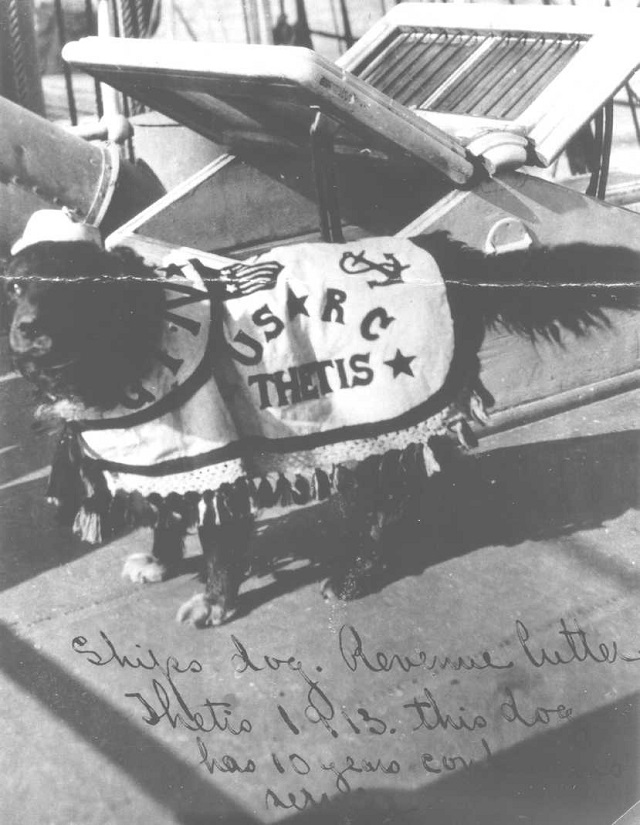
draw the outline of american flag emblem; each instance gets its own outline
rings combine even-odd
[[[248,295],[260,290],[274,288],[279,274],[283,270],[283,265],[275,261],[265,261],[254,264],[248,264],[238,263],[225,267],[219,271],[219,276],[215,279],[224,286],[226,298],[234,298]]]

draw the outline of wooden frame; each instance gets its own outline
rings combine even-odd
[[[588,41],[530,106],[513,121],[494,120],[484,126],[497,130],[516,131],[527,135],[537,163],[546,167],[559,155],[573,135],[624,83],[640,66],[640,10],[589,9],[567,6],[511,6],[483,4],[438,4],[404,3],[395,7],[336,62],[340,68],[352,72],[389,37],[404,26],[424,27],[466,31],[507,32],[522,32],[582,35]],[[429,112],[421,115],[450,134],[473,132],[475,118],[470,116]],[[473,142],[466,147],[474,153]]]
[[[170,50],[162,41],[91,37],[67,45],[63,52],[65,60],[150,106],[171,116],[219,143],[233,146],[244,141],[287,142],[297,145],[306,144],[315,113],[319,109],[363,142],[355,146],[356,151],[370,147],[398,160],[412,159],[429,165],[457,185],[468,184],[476,170],[463,145],[444,132],[322,57],[304,48],[172,42]],[[339,144],[353,142],[340,135]]]

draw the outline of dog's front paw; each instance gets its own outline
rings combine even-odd
[[[346,601],[358,599],[377,590],[379,586],[384,567],[369,560],[358,559],[352,567],[337,572],[325,582],[321,590],[322,596],[326,602],[337,600]]]
[[[176,620],[181,623],[187,623],[199,628],[210,626],[218,626],[229,620],[235,612],[234,610],[228,611],[221,606],[210,603],[205,594],[197,594],[180,606],[177,613]]]
[[[123,566],[122,573],[122,577],[127,578],[134,583],[138,584],[147,583],[157,583],[163,581],[167,576],[167,568],[150,554],[139,553],[130,555],[126,560]]]
[[[326,581],[322,587],[321,591],[323,599],[327,602],[342,601],[347,601],[359,598],[363,594],[361,584],[353,573],[350,572],[344,575],[332,577]]]

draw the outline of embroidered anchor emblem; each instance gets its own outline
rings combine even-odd
[[[364,251],[357,254],[350,252],[344,252],[339,262],[340,269],[347,274],[359,274],[376,271],[385,276],[385,281],[366,281],[370,288],[384,287],[403,282],[401,273],[411,265],[402,265],[393,253],[384,253],[385,262],[376,262],[366,259]]]

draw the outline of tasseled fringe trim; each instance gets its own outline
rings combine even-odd
[[[433,438],[427,443],[414,443],[401,450],[395,449],[366,458],[351,469],[339,463],[329,471],[321,468],[293,475],[273,473],[257,478],[241,477],[214,490],[164,496],[154,493],[144,496],[140,492],[110,491],[103,473],[88,459],[83,456],[73,424],[68,424],[63,432],[54,458],[47,496],[58,508],[59,519],[83,540],[95,545],[126,529],[142,526],[153,527],[181,523],[186,530],[205,525],[219,525],[247,518],[259,511],[274,507],[287,508],[323,501],[336,492],[347,494],[356,487],[372,497],[372,502],[399,500],[441,470],[440,463],[444,454],[437,446],[446,439]],[[465,417],[457,414],[446,423],[463,447],[475,446],[478,442]]]

